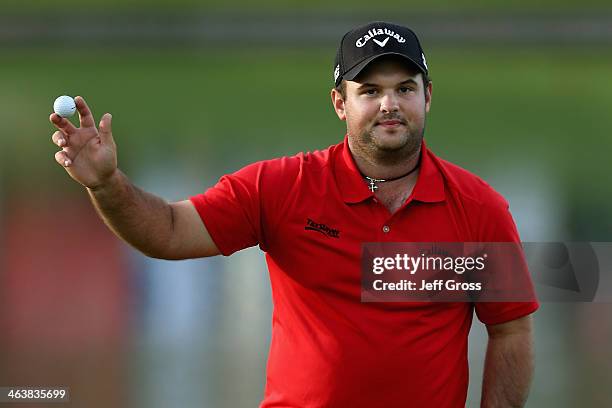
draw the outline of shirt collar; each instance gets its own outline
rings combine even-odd
[[[336,155],[335,162],[335,175],[336,181],[343,199],[347,203],[357,203],[374,196],[365,183],[356,165],[348,144],[348,136],[345,135],[344,142],[339,146],[340,148]],[[441,173],[436,163],[437,159],[433,154],[426,146],[424,139],[421,148],[422,154],[419,175],[415,186],[411,195],[412,199],[424,202],[439,202],[445,200],[444,181]]]

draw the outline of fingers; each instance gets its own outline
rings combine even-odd
[[[103,144],[112,143],[112,126],[111,128],[112,115],[109,113],[105,113],[101,119],[99,125],[99,135],[101,140]]]
[[[69,167],[72,163],[72,161],[68,156],[66,152],[62,150],[55,153],[55,159],[57,163],[64,167]]]
[[[52,138],[53,143],[60,147],[66,147],[68,143],[66,135],[61,131],[57,131],[53,133]]]
[[[52,113],[49,118],[52,123],[65,134],[69,135],[73,133],[77,130],[75,126],[67,119],[60,116],[55,113]]]
[[[86,102],[81,96],[77,96],[75,99],[76,106],[79,113],[80,123],[80,127],[94,127],[95,123],[91,112]]]

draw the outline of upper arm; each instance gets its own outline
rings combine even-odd
[[[182,259],[206,257],[220,254],[219,250],[208,231],[199,214],[190,200],[185,200],[170,204],[173,215],[173,232],[171,237],[171,241],[168,246],[168,252],[165,257],[167,259]]]
[[[497,337],[510,335],[523,334],[531,334],[532,328],[532,315],[527,315],[516,319],[498,324],[486,325],[487,330],[489,337]]]

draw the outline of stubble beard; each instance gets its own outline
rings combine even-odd
[[[401,137],[397,137],[404,141],[394,145],[387,144],[379,141],[376,133],[377,131],[384,132],[379,126],[374,126],[357,136],[357,143],[359,150],[361,150],[362,156],[372,163],[387,166],[402,163],[419,153],[424,135],[425,125],[425,118],[424,116],[422,125],[417,128],[412,128],[409,123],[406,123],[406,128]]]

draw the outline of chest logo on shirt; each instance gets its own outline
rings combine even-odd
[[[309,218],[307,218],[306,224],[304,229],[307,230],[316,231],[322,234],[332,238],[340,238],[340,230],[331,228],[324,224],[316,222]]]

